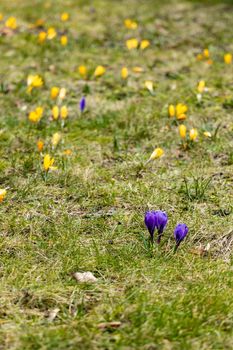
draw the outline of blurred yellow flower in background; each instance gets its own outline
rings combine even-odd
[[[148,80],[147,81],[146,80],[144,84],[145,86],[149,91],[152,95],[154,89],[153,86],[153,82]]]
[[[58,106],[54,106],[52,109],[52,116],[54,120],[57,120],[59,117],[59,107]]]
[[[202,134],[206,137],[211,138],[212,136],[210,132],[206,131]]]
[[[231,53],[228,53],[224,54],[224,62],[227,64],[231,64],[232,62],[232,54]]]
[[[129,51],[130,50],[135,49],[137,48],[139,43],[137,39],[135,38],[130,38],[132,39],[129,39],[126,41],[126,45]]]
[[[43,108],[41,107],[37,107],[37,108],[29,113],[28,119],[33,123],[38,123],[41,119],[43,115]]]
[[[52,87],[50,91],[50,95],[51,99],[56,99],[58,97],[60,90],[60,88],[55,86],[53,87]]]
[[[38,38],[39,43],[42,43],[46,40],[47,34],[45,31],[41,31],[40,33],[39,31]]]
[[[3,15],[4,14],[0,13],[0,21],[4,20],[3,19]]]
[[[28,85],[27,91],[30,93],[31,92],[33,88],[39,88],[43,86],[43,82],[42,78],[38,75],[29,75],[27,79],[27,87]]]
[[[106,71],[105,67],[101,66],[100,64],[99,66],[97,66],[94,72],[94,76],[97,77],[98,77],[102,76],[105,72]]]
[[[66,119],[68,116],[68,110],[66,105],[65,105],[61,107],[60,111],[60,115],[62,119]]]
[[[72,151],[69,149],[65,150],[64,150],[63,154],[68,156],[72,154]]]
[[[44,147],[44,142],[42,140],[38,140],[37,143],[37,148],[39,152],[43,152],[42,151]]]
[[[121,75],[122,79],[127,79],[129,74],[127,67],[123,67],[121,70]]]
[[[69,20],[69,14],[66,12],[65,12],[61,14],[60,18],[62,22],[64,22],[68,20]]]
[[[206,85],[204,80],[203,80],[199,81],[199,82],[197,86],[197,89],[199,93],[203,93],[205,89],[205,85]]]
[[[186,135],[186,131],[187,129],[185,125],[183,124],[182,123],[179,127],[179,133],[181,138],[184,139],[185,139]]]
[[[136,66],[135,65],[132,69],[133,72],[136,73],[142,73],[144,71],[142,67]]]
[[[181,103],[178,103],[176,106],[176,116],[178,120],[183,120],[187,118],[186,113],[188,109],[188,108],[185,104]]]
[[[54,27],[49,27],[47,31],[47,39],[50,40],[54,39],[57,35],[57,33]]]
[[[143,50],[150,46],[150,42],[147,40],[142,40],[140,44],[140,49]]]
[[[170,117],[174,117],[176,113],[175,108],[175,106],[171,104],[172,105],[169,105],[168,109],[168,113]]]
[[[87,70],[86,66],[82,65],[81,64],[78,68],[79,74],[84,78],[86,78],[87,74]]]
[[[127,29],[136,29],[138,25],[137,26],[137,22],[130,19],[125,19],[124,24]]]
[[[198,132],[196,128],[193,128],[191,129],[189,134],[190,138],[191,141],[195,141],[198,135]]]
[[[0,201],[1,203],[4,199],[7,193],[7,190],[5,189],[0,189]]]
[[[65,88],[61,88],[60,91],[59,95],[59,99],[63,100],[66,96],[66,89]]]
[[[203,52],[203,56],[208,59],[209,57],[210,59],[210,54],[208,49],[204,49]]]
[[[60,39],[60,42],[62,46],[66,46],[68,43],[68,39],[66,35],[62,35]]]
[[[17,28],[17,21],[15,17],[12,16],[10,17],[6,20],[5,25],[6,27],[14,30]]]
[[[53,134],[51,142],[54,147],[56,147],[60,141],[62,136],[61,135],[59,132],[57,132]]]

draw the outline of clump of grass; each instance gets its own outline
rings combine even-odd
[[[212,178],[211,177],[207,178],[199,177],[194,177],[190,180],[189,180],[185,177],[184,176],[183,182],[179,191],[188,201],[203,201],[207,199],[207,191],[211,183]]]

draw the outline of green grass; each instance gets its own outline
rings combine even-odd
[[[0,9],[5,18],[13,14],[17,19],[19,27],[14,35],[0,35],[1,54],[0,59],[0,188],[7,188],[7,196],[0,205],[1,226],[0,233],[0,350],[75,349],[120,349],[167,350],[190,349],[194,350],[233,349],[233,338],[232,199],[232,173],[233,167],[232,144],[233,123],[232,80],[233,66],[224,64],[223,55],[227,52],[233,53],[232,29],[233,11],[232,2],[214,1],[96,0],[42,1],[17,0],[17,7],[14,1],[1,0]],[[178,124],[167,116],[168,104],[182,102],[188,105],[188,118],[184,122],[188,129],[195,127],[200,132],[196,143],[186,150],[182,147],[178,132]],[[144,214],[147,209],[167,211],[169,221],[160,247],[149,248],[147,243],[148,233],[144,225]],[[50,118],[50,110],[54,103],[49,96],[51,86],[66,87],[67,96],[64,102],[69,107],[69,116],[64,128]],[[66,30],[69,40],[68,47],[62,47],[57,39],[38,46],[36,30],[27,27],[39,18],[45,19],[45,27],[54,26],[61,32]],[[42,160],[36,145],[38,138],[45,142],[44,153],[53,154],[58,171],[49,172],[46,182],[41,166]],[[84,63],[92,73],[99,63],[107,68],[106,74],[97,80],[92,78],[85,82],[80,77],[76,67]],[[185,222],[191,230],[175,256],[173,230],[178,222]],[[125,40],[131,37],[150,40],[151,46],[144,51],[129,52],[125,46]],[[26,79],[29,74],[40,74],[45,82],[44,86],[30,95],[26,94]],[[91,271],[98,279],[97,284],[78,284],[71,274],[78,271]],[[30,125],[27,113],[39,105],[44,106],[45,111],[40,125]],[[199,103],[196,97],[196,87],[199,79],[205,79],[208,90]],[[163,147],[165,156],[151,163],[144,165],[155,147]],[[196,60],[196,55],[208,46],[214,64]],[[138,20],[139,28],[134,31],[127,30],[123,24],[125,17]],[[51,136],[58,131],[62,133],[62,140],[55,150],[51,146]],[[122,84],[120,74],[121,66],[127,66],[130,72],[127,84]],[[87,100],[87,108],[83,116],[79,113],[78,104],[84,93]],[[144,81],[152,79],[156,85],[153,97],[144,87]],[[72,16],[68,22],[62,24],[58,18],[65,10]],[[59,312],[53,322],[48,321],[51,311],[58,308]],[[215,138],[206,139],[202,133],[207,130],[214,135],[219,125]],[[145,71],[140,74],[132,73],[133,66],[141,66]],[[67,149],[73,150],[69,158],[62,153]],[[114,328],[108,322],[120,322],[120,327]]]

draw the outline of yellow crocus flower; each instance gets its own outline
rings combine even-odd
[[[52,157],[48,154],[47,153],[44,157],[43,163],[43,167],[46,172],[48,172],[51,168],[51,170],[55,170],[56,168],[57,167],[53,167],[54,162],[54,158],[50,158]]]
[[[4,14],[0,13],[0,21],[4,20],[3,19],[3,15]]]
[[[66,46],[68,42],[68,39],[66,35],[62,35],[60,39],[60,42],[62,46]]]
[[[59,97],[62,101],[66,96],[66,89],[65,88],[61,88],[60,90]]]
[[[6,27],[14,30],[17,28],[17,21],[15,17],[12,16],[10,17],[6,20],[5,25]]]
[[[202,80],[200,81],[199,82],[197,88],[197,89],[199,93],[203,93],[205,89],[205,82],[206,81]]]
[[[100,64],[99,66],[97,66],[94,72],[94,76],[97,77],[98,77],[102,76],[105,72],[106,71],[105,67],[101,66]]]
[[[150,46],[150,42],[147,40],[142,40],[140,44],[140,49],[143,50]]]
[[[51,99],[56,99],[58,96],[60,91],[59,87],[53,86],[55,87],[52,87],[50,91],[50,95]]]
[[[31,92],[33,88],[41,88],[39,87],[43,86],[43,82],[42,78],[38,75],[29,75],[27,79],[27,83],[28,87],[27,91],[30,93]]]
[[[41,107],[37,107],[35,110],[30,112],[28,118],[32,123],[37,123],[41,120],[43,113],[43,108]]]
[[[5,189],[0,189],[0,201],[1,203],[4,199],[7,193],[7,190]]]
[[[42,151],[44,147],[44,142],[42,140],[38,140],[37,143],[37,148],[39,152],[43,152]]]
[[[176,111],[175,110],[175,106],[173,105],[169,105],[168,109],[168,113],[171,118],[175,116]]]
[[[69,14],[67,12],[63,12],[65,13],[62,13],[60,17],[61,21],[65,22],[66,21],[69,19]]]
[[[185,125],[183,124],[182,123],[179,127],[179,133],[181,138],[184,139],[185,139],[186,135],[186,130],[187,130]]]
[[[190,135],[189,133],[190,139],[191,141],[195,141],[198,135],[198,132],[196,128],[192,128],[190,131]]]
[[[232,62],[232,54],[230,53],[226,53],[224,56],[224,62],[227,64],[231,64]]]
[[[54,39],[56,37],[57,33],[54,27],[49,27],[47,31],[47,39],[50,40]]]
[[[63,154],[69,156],[72,154],[72,150],[68,149],[66,150],[64,150]]]
[[[136,49],[138,47],[138,43],[139,44],[137,39],[135,38],[131,38],[133,39],[129,39],[126,41],[126,45],[128,49],[129,50]]]
[[[211,138],[212,136],[210,132],[206,131],[202,134],[206,137]]]
[[[137,27],[137,22],[134,21],[130,19],[125,19],[124,24],[127,29],[136,29]]]
[[[152,153],[147,163],[154,160],[159,158],[163,156],[164,152],[162,148],[155,148],[155,149]]]
[[[185,104],[179,103],[176,106],[176,116],[178,120],[182,120],[186,119],[187,115],[186,117],[186,113],[188,109],[188,108]]]
[[[57,120],[59,117],[59,107],[58,106],[54,106],[52,109],[52,116],[54,120]]]
[[[129,75],[127,67],[123,67],[121,70],[121,75],[122,79],[127,79],[128,77],[128,73]]]
[[[200,52],[196,57],[197,60],[200,61],[203,59],[203,56]]]
[[[53,134],[51,142],[54,147],[56,147],[60,141],[61,139],[61,134],[57,132]]]
[[[39,43],[42,43],[46,40],[47,34],[45,31],[41,31],[38,35],[38,39]]]
[[[149,91],[152,95],[153,91],[153,82],[148,80],[149,81],[145,81],[145,86]]]
[[[136,66],[132,68],[133,72],[136,73],[142,73],[144,71],[142,67]]]
[[[203,52],[203,56],[208,59],[210,57],[209,50],[208,49],[204,49]]]
[[[68,116],[68,110],[66,105],[65,105],[61,107],[60,111],[60,115],[62,119],[66,119]]]
[[[87,74],[87,70],[86,66],[82,65],[81,64],[78,68],[79,74],[84,78],[86,78]]]

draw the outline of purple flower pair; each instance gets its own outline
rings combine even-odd
[[[160,243],[163,232],[167,224],[168,220],[167,214],[165,212],[158,210],[160,211],[147,211],[145,215],[145,224],[150,234],[151,240],[153,243],[154,239],[154,234],[156,228],[158,232],[158,234],[157,243]],[[186,236],[188,232],[188,227],[184,224],[183,223],[179,223],[175,228],[174,232],[174,236],[176,241],[175,251],[179,246],[180,244]]]
[[[147,227],[151,237],[151,241],[153,242],[154,238],[154,232],[156,228],[158,232],[158,235],[157,242],[160,243],[161,237],[165,228],[167,224],[168,218],[166,213],[161,211],[147,211],[145,215],[145,224]]]

